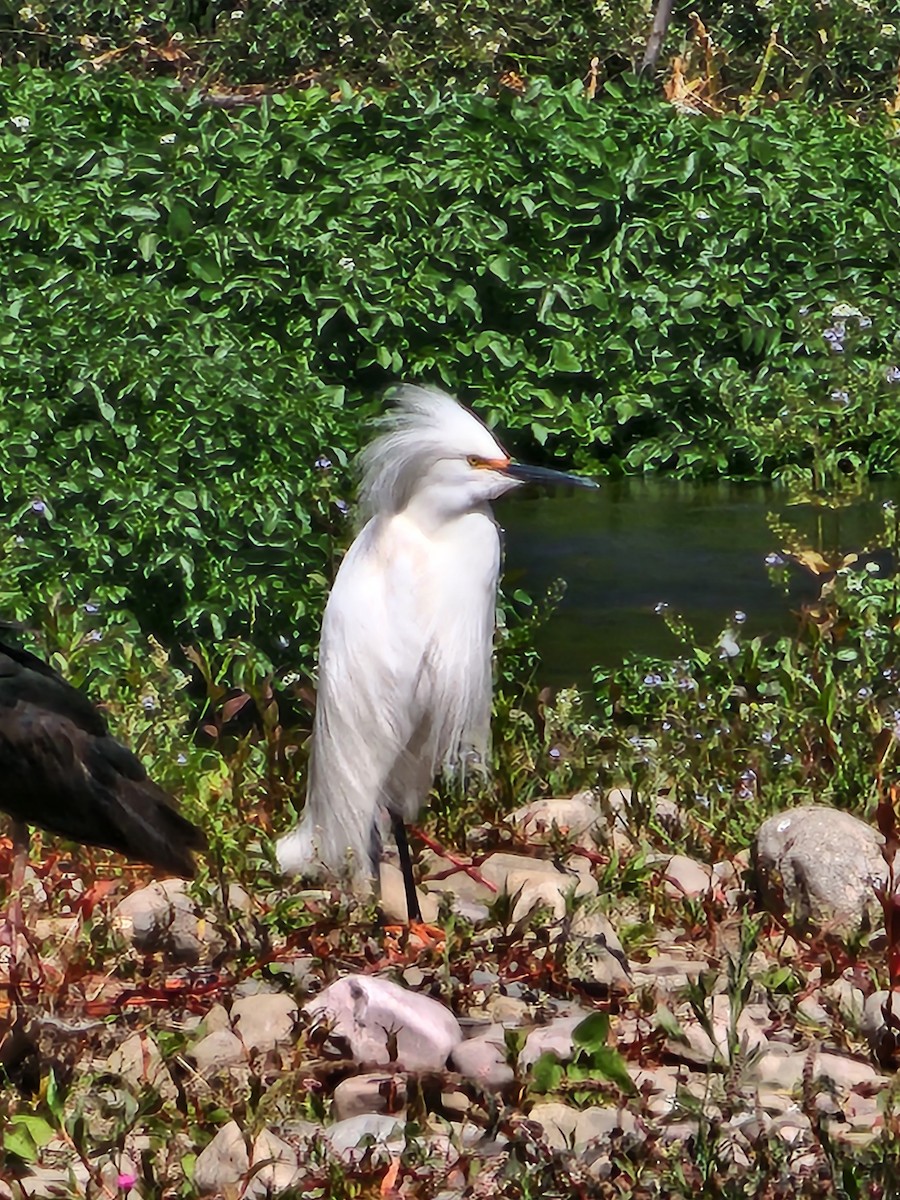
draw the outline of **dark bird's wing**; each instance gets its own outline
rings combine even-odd
[[[206,845],[202,831],[178,813],[170,796],[148,778],[140,761],[128,749],[109,735],[104,718],[86,696],[31,653],[0,644],[0,808],[19,822],[37,826],[77,842],[107,848],[174,874],[190,877],[194,874],[192,851],[202,851]]]

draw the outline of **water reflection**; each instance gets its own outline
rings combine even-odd
[[[593,663],[614,665],[630,654],[676,655],[679,646],[655,610],[662,601],[685,616],[705,641],[712,641],[737,610],[748,615],[743,629],[750,635],[789,627],[791,606],[817,595],[816,581],[799,569],[794,572],[788,598],[770,583],[765,558],[781,548],[766,522],[771,512],[803,533],[812,545],[851,551],[871,542],[882,526],[881,502],[899,495],[896,485],[875,486],[866,501],[836,512],[789,504],[785,493],[764,485],[717,483],[699,485],[662,480],[624,480],[605,483],[600,492],[574,492],[544,497],[512,496],[497,506],[497,515],[506,530],[506,578],[537,596],[556,578],[566,579],[568,591],[542,641],[543,681],[588,683]]]

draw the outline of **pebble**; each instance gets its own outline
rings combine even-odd
[[[665,867],[664,880],[664,891],[667,896],[674,899],[697,898],[708,894],[711,888],[712,882],[710,870],[706,867],[687,856],[676,854],[671,857]]]
[[[406,1077],[399,1073],[372,1072],[346,1078],[339,1083],[333,1092],[333,1114],[337,1120],[344,1120],[364,1114],[375,1114],[398,1113],[405,1109],[407,1098]]]
[[[249,1050],[270,1051],[278,1046],[291,1044],[294,1040],[296,1025],[299,1018],[299,1011],[296,1001],[285,993],[262,992],[235,1000],[231,1009],[231,1020],[234,1030]]]
[[[405,1148],[404,1121],[388,1115],[365,1114],[338,1121],[327,1129],[326,1137],[336,1155],[348,1164],[358,1162],[365,1156],[369,1156],[372,1162],[384,1162]],[[360,1146],[362,1139],[366,1139],[366,1145]]]

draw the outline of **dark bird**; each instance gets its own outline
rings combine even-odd
[[[111,736],[102,715],[85,694],[72,686],[46,663],[29,652],[0,642],[0,806],[15,822],[13,842],[20,850],[28,845],[27,826],[34,825],[75,842],[109,849],[174,875],[191,878],[196,870],[191,852],[206,849],[204,833],[178,812],[171,797],[149,778],[138,757]]]

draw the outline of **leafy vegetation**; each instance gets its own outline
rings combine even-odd
[[[388,93],[331,97],[319,89],[277,95],[252,111],[222,112],[165,84],[8,70],[0,76],[1,226],[5,329],[0,347],[0,501],[22,549],[16,568],[22,590],[64,574],[70,595],[128,605],[165,638],[182,621],[218,636],[258,630],[272,654],[286,637],[295,662],[307,653],[336,554],[346,538],[347,462],[384,387],[399,378],[428,380],[461,392],[527,452],[623,471],[666,469],[682,473],[808,471],[826,454],[837,471],[890,470],[898,462],[898,336],[893,220],[900,193],[900,173],[886,120],[856,127],[839,112],[814,113],[799,107],[699,124],[624,81],[597,99],[535,85],[525,97]],[[854,380],[836,383],[834,330],[840,305],[865,317],[852,321]]]

